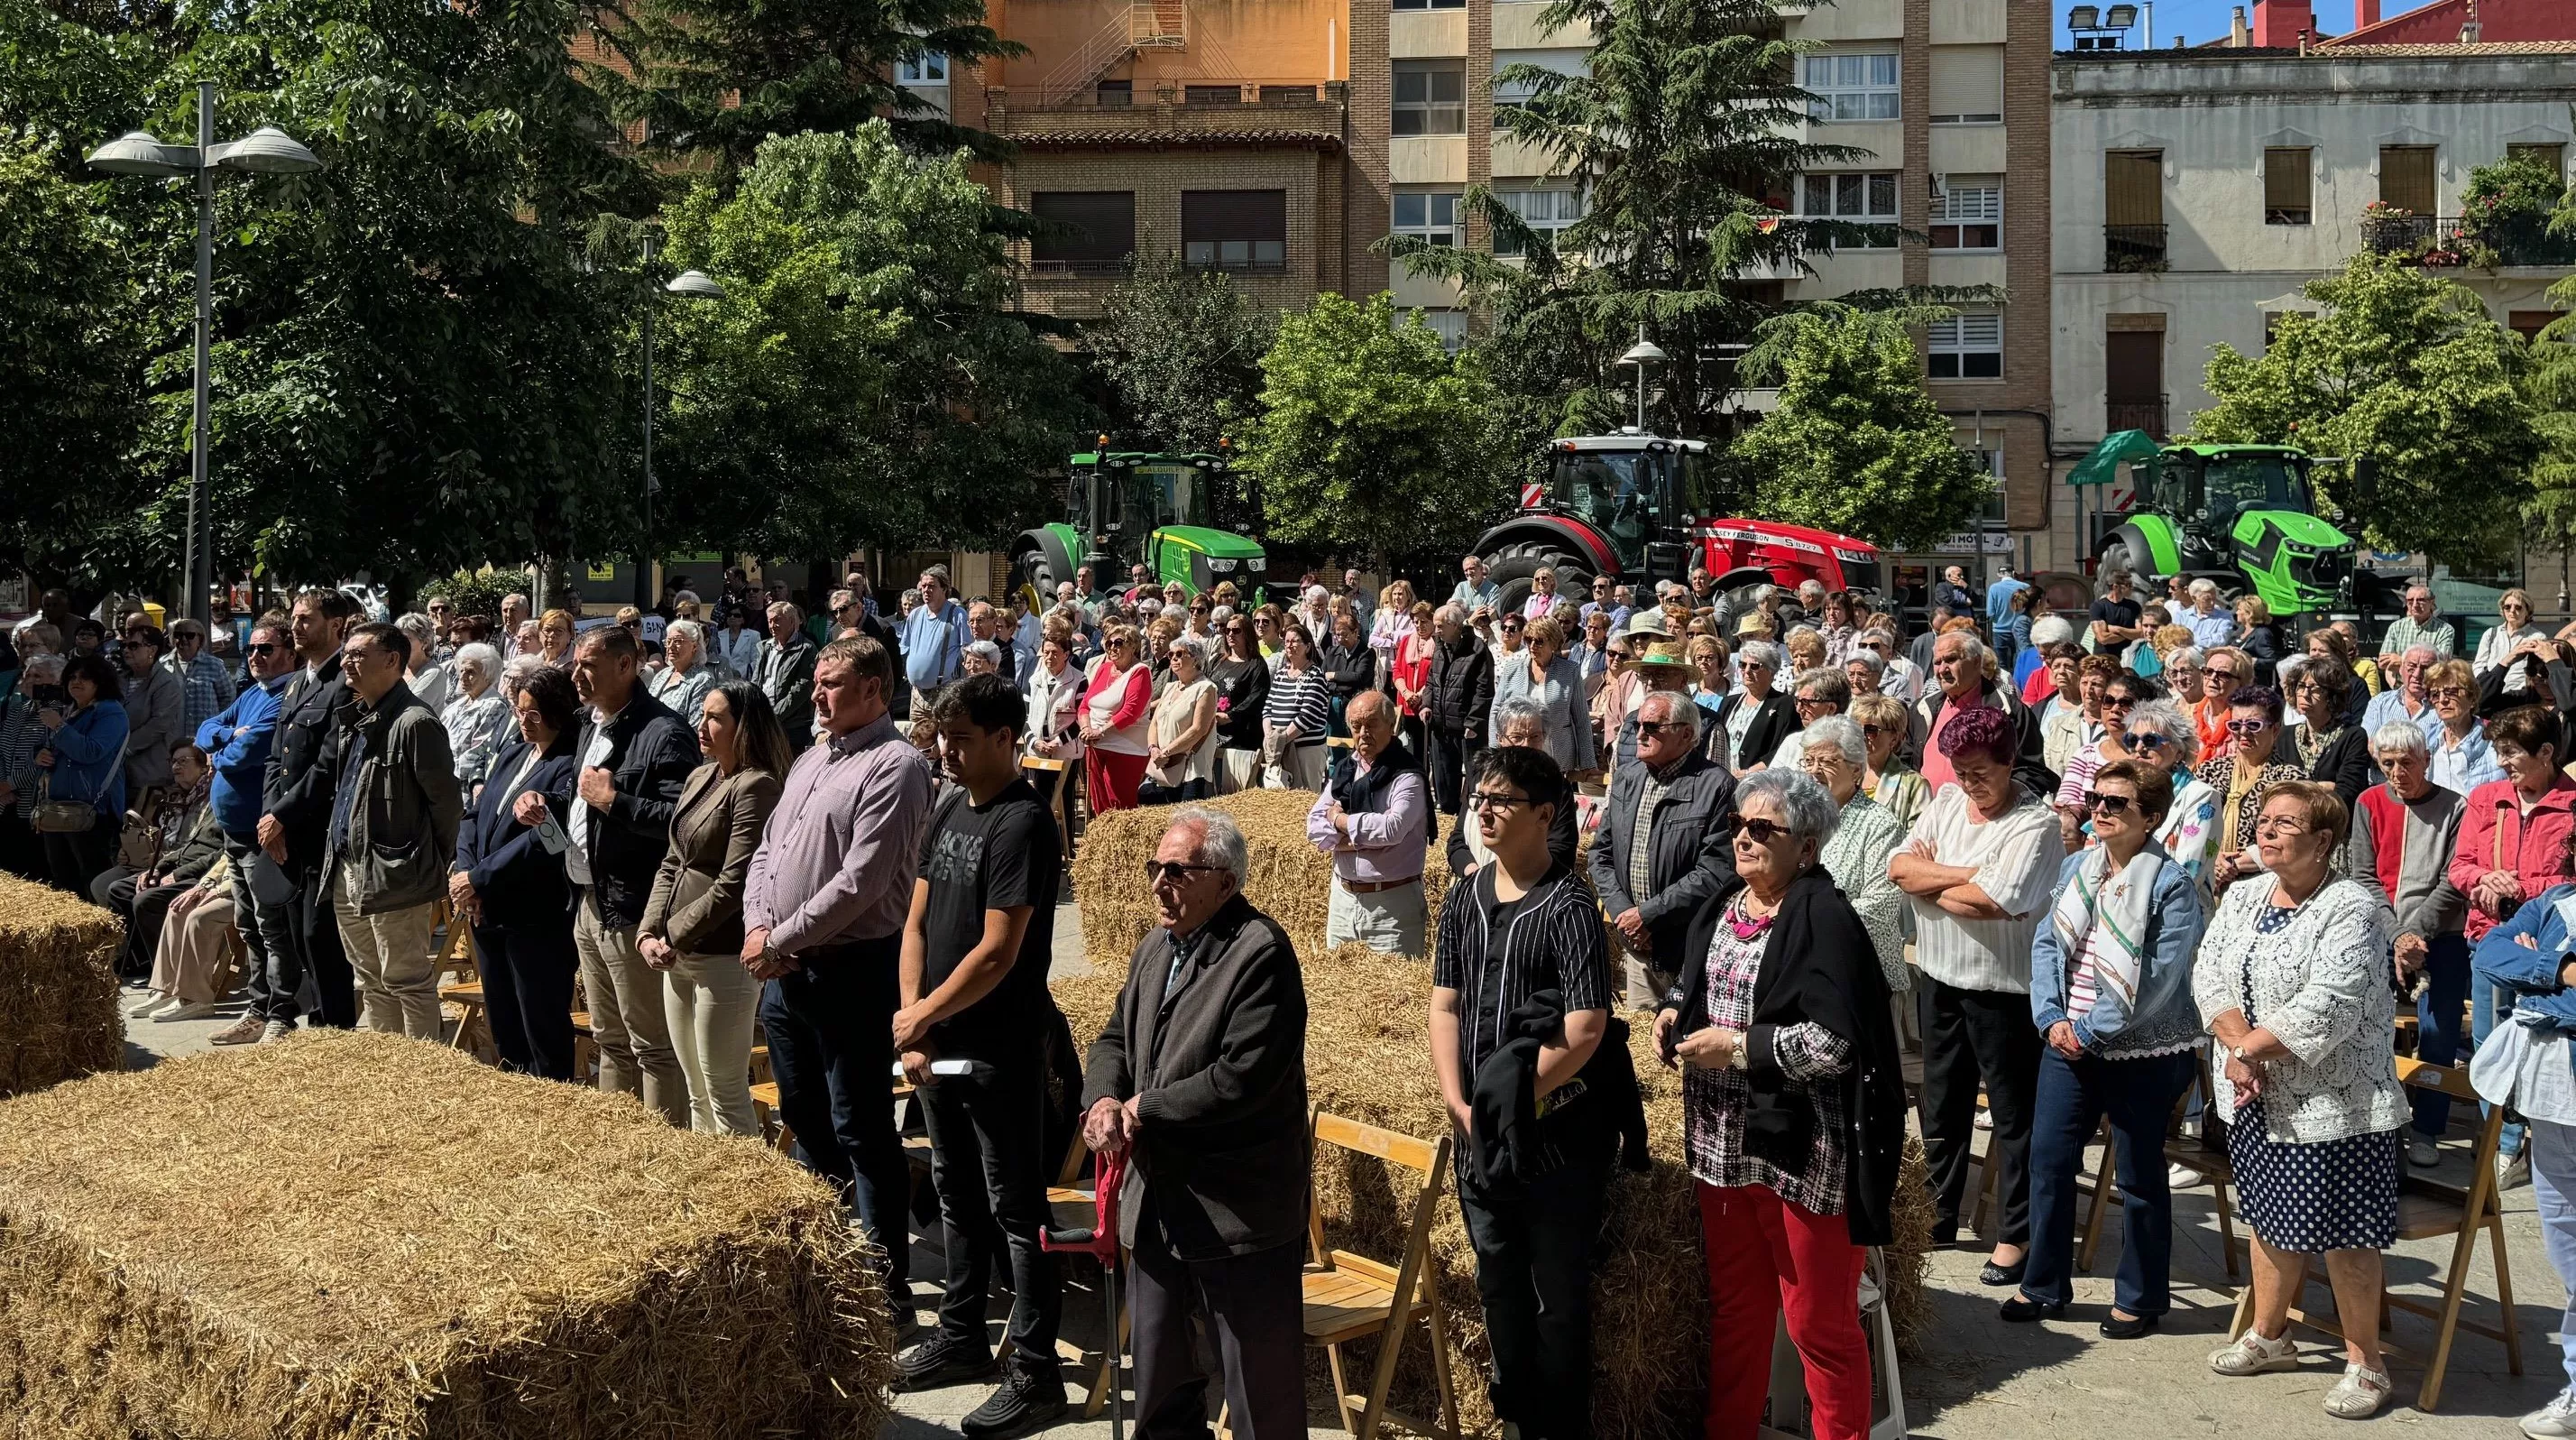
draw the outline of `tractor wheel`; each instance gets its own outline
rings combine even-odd
[[[1506,586],[1516,581],[1526,583],[1543,562],[1541,553],[1515,545],[1488,558],[1487,579],[1499,586]]]
[[[2126,541],[2115,539],[2105,544],[2097,557],[2096,580],[2115,571],[2125,571],[2131,575],[2134,584],[2143,592],[2151,582],[2162,579],[2149,573],[2149,567],[2142,562],[2144,557],[2136,556]]]
[[[1574,598],[1578,604],[1588,598],[1592,577],[1587,563],[1560,552],[1548,552],[1534,557],[1513,557],[1527,564],[1527,569],[1508,580],[1499,580],[1497,614],[1519,613],[1534,592],[1532,577],[1539,568],[1552,568],[1558,577],[1558,596]],[[1489,565],[1489,578],[1493,577],[1498,567]],[[1569,642],[1576,637],[1569,634]]]
[[[1013,565],[1007,587],[1010,592],[1021,596],[1032,614],[1042,614],[1053,601],[1057,585],[1073,577],[1054,575],[1051,564],[1042,550],[1032,549],[1021,554]]]

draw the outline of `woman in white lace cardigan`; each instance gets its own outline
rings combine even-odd
[[[2213,1037],[2215,1111],[2229,1124],[2229,1151],[2242,1211],[2253,1229],[2254,1322],[2242,1338],[2209,1358],[2217,1374],[2236,1376],[2295,1369],[2299,1358],[2285,1331],[2309,1255],[2323,1251],[2346,1341],[2347,1373],[2325,1398],[2325,1410],[2340,1418],[2364,1418],[2383,1406],[2390,1386],[2377,1340],[2383,1250],[2395,1240],[2401,1129],[2409,1114],[2393,1065],[2394,1002],[2388,979],[2389,944],[2377,902],[2355,881],[2331,877],[2328,864],[2344,843],[2349,814],[2331,786],[2295,780],[2274,784],[2264,799],[2253,834],[2266,875],[2228,889],[2207,931],[2194,970],[2194,996]]]

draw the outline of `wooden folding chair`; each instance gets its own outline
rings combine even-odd
[[[1382,1424],[1390,1422],[1437,1440],[1460,1440],[1455,1388],[1448,1360],[1446,1322],[1430,1273],[1429,1237],[1449,1171],[1449,1138],[1429,1142],[1316,1110],[1309,1119],[1313,1144],[1368,1155],[1423,1176],[1414,1195],[1403,1253],[1394,1265],[1326,1246],[1320,1206],[1310,1208],[1309,1228],[1313,1259],[1303,1272],[1305,1334],[1308,1345],[1324,1347],[1334,1388],[1334,1402],[1345,1429],[1359,1440],[1374,1440]],[[1386,1399],[1404,1340],[1417,1318],[1427,1326],[1440,1413],[1437,1422],[1426,1423],[1388,1407]],[[1357,1339],[1378,1340],[1375,1370],[1365,1395],[1351,1392],[1340,1347]]]
[[[1061,853],[1069,864],[1073,853],[1073,839],[1070,764],[1064,759],[1033,756],[1024,756],[1021,763],[1025,772],[1053,774],[1057,777],[1050,800],[1049,809],[1059,828]]]
[[[2240,1243],[2234,1232],[2232,1161],[2224,1148],[2205,1147],[2202,1140],[2169,1133],[2163,1153],[2169,1164],[2179,1164],[2199,1174],[2212,1187],[2222,1244],[2222,1258],[2226,1279],[2231,1282],[2241,1279],[2238,1251]],[[2202,1104],[2204,1132],[2217,1121],[2208,1062],[2198,1062],[2195,1086]],[[2186,1111],[2187,1104],[2177,1106],[2177,1117]]]
[[[2451,1260],[2441,1278],[2438,1304],[2393,1294],[2382,1288],[2379,1324],[2385,1325],[2391,1311],[2402,1310],[2434,1320],[2436,1331],[2415,1408],[2430,1414],[2438,1404],[2456,1331],[2466,1329],[2503,1343],[2511,1375],[2523,1374],[2507,1250],[2495,1180],[2495,1162],[2506,1108],[2491,1106],[2481,1126],[2466,1190],[2401,1169],[2397,1237],[2405,1241],[2454,1236]],[[2440,1066],[2401,1056],[2394,1060],[2401,1085],[2438,1092],[2466,1104],[2480,1103],[2465,1067]],[[2482,1229],[2487,1235],[2497,1282],[2498,1326],[2461,1315],[2476,1241]],[[2289,1319],[2339,1339],[2343,1334],[2336,1316],[2313,1315],[2294,1307]],[[2241,1296],[2229,1334],[2239,1336],[2251,1323],[2253,1298],[2250,1284]],[[2416,1359],[2409,1350],[2383,1341],[2382,1351],[2391,1359]]]

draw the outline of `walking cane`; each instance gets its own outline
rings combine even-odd
[[[1123,1406],[1120,1375],[1124,1347],[1120,1335],[1119,1265],[1121,1261],[1116,1197],[1126,1164],[1126,1150],[1097,1154],[1095,1166],[1095,1224],[1090,1228],[1043,1229],[1040,1236],[1042,1250],[1052,1253],[1090,1254],[1102,1267],[1106,1306],[1104,1344],[1108,1381],[1111,1440],[1123,1440]]]

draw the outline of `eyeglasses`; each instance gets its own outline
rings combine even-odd
[[[1801,695],[1793,698],[1793,705],[1801,709],[1810,707],[1826,705],[1832,703],[1820,697],[1815,696]]]
[[[1874,739],[1894,733],[1893,727],[1879,725],[1865,724],[1860,727],[1865,738]]]
[[[2259,837],[2286,837],[2309,832],[2310,827],[2301,821],[2287,818],[2266,818],[2256,821],[2253,832]]]
[[[2083,808],[2089,813],[2097,813],[2117,816],[2128,812],[2134,797],[2087,790],[2082,797]]]
[[[1519,620],[1505,620],[1501,628],[1507,632],[1517,633],[1523,630],[1525,624]]]
[[[2231,669],[2222,669],[2214,667],[2204,667],[2202,673],[2209,679],[2233,682],[2240,675]]]
[[[1496,792],[1473,791],[1466,798],[1467,807],[1475,811],[1508,811],[1514,807],[1531,803],[1530,797]]]
[[[2470,693],[2465,687],[2453,686],[2428,687],[2427,694],[2430,699],[2467,699]]]
[[[1767,845],[1778,839],[1793,834],[1789,826],[1762,817],[1748,817],[1740,820],[1737,825],[1738,833],[1750,839],[1756,844]]]
[[[1215,872],[1226,867],[1176,862],[1166,862],[1148,859],[1143,866],[1150,883],[1170,882],[1177,885],[1185,882],[1190,875]]]
[[[2271,728],[2271,721],[2263,718],[2239,718],[2230,720],[2226,727],[2229,734],[2240,736],[2253,736]]]
[[[2139,702],[2135,696],[2121,695],[2106,695],[2101,703],[2104,709],[2120,709],[2124,710],[2133,708]]]
[[[2174,743],[2172,738],[2158,732],[2149,731],[2128,734],[2125,738],[2126,745],[2133,750],[2163,748]]]

